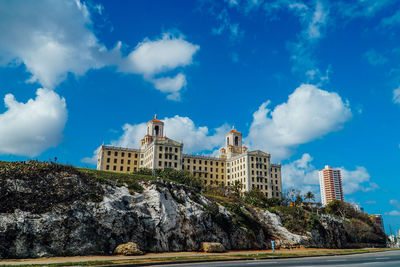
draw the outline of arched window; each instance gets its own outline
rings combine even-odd
[[[226,142],[228,146],[229,144],[229,137],[227,137],[227,141]]]
[[[157,124],[154,129],[155,129],[155,136],[158,136],[159,134],[159,127]]]
[[[234,138],[235,142],[235,146],[238,146],[239,145],[239,141],[238,136],[235,136],[235,140]]]

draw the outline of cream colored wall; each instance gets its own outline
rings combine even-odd
[[[98,165],[98,169],[106,171],[113,171],[121,173],[130,173],[135,171],[139,169],[140,152],[136,151],[132,151],[122,150],[116,149],[102,148],[99,154],[101,155],[99,159],[101,164]]]
[[[194,176],[200,178],[203,184],[212,186],[217,185],[226,184],[226,163],[222,160],[215,159],[202,157],[199,157],[183,155],[182,169],[187,170],[194,174]]]
[[[171,168],[180,170],[181,168],[182,146],[177,146],[166,144],[158,144],[156,145],[157,149],[156,156],[155,160],[156,162],[155,168],[160,169],[167,168]]]

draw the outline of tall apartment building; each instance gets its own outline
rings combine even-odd
[[[320,170],[319,171],[319,178],[321,194],[322,203],[324,206],[334,200],[344,200],[343,195],[342,183],[340,170],[336,170],[327,165],[326,165],[324,169]]]
[[[220,155],[216,157],[193,155],[183,153],[183,143],[178,142],[164,136],[164,123],[156,117],[147,123],[147,133],[141,141],[140,149],[123,148],[110,146],[101,146],[99,151],[97,169],[102,170],[126,173],[134,172],[141,168],[157,169],[170,168],[181,170],[188,170],[201,180],[203,184],[212,186],[219,185],[234,185],[237,181],[241,184],[243,192],[249,191],[253,188],[257,188],[268,197],[274,197],[278,198],[282,197],[281,164],[270,164],[270,154],[264,152],[259,150],[252,151],[248,151],[247,147],[242,145],[242,134],[233,128],[231,131],[226,134],[226,146],[220,149]]]

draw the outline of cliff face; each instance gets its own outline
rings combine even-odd
[[[199,250],[201,242],[220,242],[228,249],[258,249],[270,247],[270,240],[276,240],[278,246],[285,247],[302,246],[346,248],[346,235],[341,222],[328,217],[323,219],[320,227],[303,236],[291,233],[283,227],[279,216],[264,210],[240,207],[234,213],[221,205],[210,201],[186,186],[168,182],[153,181],[142,184],[143,192],[131,194],[126,186],[119,187],[108,185],[89,185],[77,175],[65,175],[57,177],[59,181],[52,192],[36,191],[44,196],[38,196],[39,202],[34,197],[35,193],[32,189],[34,181],[12,182],[2,183],[11,202],[11,196],[23,196],[28,193],[37,208],[27,203],[16,206],[0,200],[0,204],[3,208],[0,214],[0,258],[36,257],[40,256],[65,255],[107,254],[114,250],[117,245],[131,241],[137,243],[141,250],[154,252],[169,251],[188,251]],[[55,203],[49,195],[56,194],[62,192],[70,196],[77,193],[75,202],[69,196],[67,201],[59,201]],[[46,176],[44,180],[56,179]],[[77,197],[85,194],[92,197]],[[100,191],[102,197],[97,196]]]

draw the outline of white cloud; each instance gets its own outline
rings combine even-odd
[[[316,197],[316,201],[320,199],[320,192],[318,176],[318,172],[315,168],[311,163],[313,159],[309,154],[304,153],[301,158],[290,163],[282,165],[282,180],[284,189],[287,190],[293,188],[300,190],[301,193],[304,194],[310,191],[314,193]]]
[[[3,114],[0,114],[0,154],[9,154],[25,156],[36,156],[48,148],[56,146],[62,140],[62,134],[67,118],[67,113],[65,99],[61,97],[53,91],[45,89],[38,89],[36,92],[36,98],[28,100],[26,103],[17,102],[12,94],[7,94],[3,100],[7,109]]]
[[[386,63],[387,62],[387,58],[382,55],[375,50],[373,49],[369,50],[364,54],[364,57],[371,65],[376,66],[382,65]]]
[[[396,103],[400,104],[400,85],[397,89],[393,90],[393,102]]]
[[[189,118],[176,115],[176,116],[169,118],[164,118],[163,120],[165,124],[164,134],[170,138],[179,142],[184,142],[184,151],[187,153],[199,151],[211,151],[224,145],[225,135],[229,130],[229,128],[226,124],[210,131],[208,127],[204,126],[196,126],[194,122]],[[112,145],[126,147],[139,148],[141,139],[143,138],[146,133],[146,122],[132,125],[127,123],[123,127],[124,134],[117,140],[111,142]]]
[[[179,92],[187,83],[185,75],[181,73],[180,73],[175,76],[175,77],[171,78],[169,77],[154,79],[152,81],[154,84],[155,88],[163,92],[167,92],[170,93],[167,97],[172,100],[180,100],[180,96]]]
[[[27,69],[32,75],[30,81],[37,81],[47,88],[53,88],[60,82],[65,79],[68,72],[80,75],[84,74],[88,69],[101,67],[105,65],[95,58],[104,48],[90,30],[91,24],[89,13],[86,6],[77,1],[53,1],[49,0],[39,1],[28,0],[23,2],[17,1],[0,1],[0,8],[0,55],[3,65],[15,61],[24,63]]]
[[[394,199],[393,199],[389,201],[389,203],[398,209],[400,209],[400,202],[398,200]]]
[[[383,18],[380,24],[381,26],[386,27],[396,26],[400,24],[400,10],[397,10],[393,15],[389,17]]]
[[[317,197],[320,197],[320,189],[319,184],[318,171],[312,163],[313,158],[309,154],[305,153],[301,158],[287,164],[282,165],[282,177],[283,187],[286,189],[294,188],[300,190],[303,194],[309,191],[313,192]],[[370,181],[370,176],[365,167],[356,166],[355,170],[348,170],[343,167],[335,167],[335,169],[340,169],[342,178],[343,190],[345,195],[350,195],[360,191],[365,192],[374,190],[379,187],[374,183]]]
[[[391,211],[387,213],[385,213],[385,215],[394,216],[400,216],[400,211],[394,210]]]
[[[337,168],[341,170],[342,181],[343,185],[343,193],[346,194],[352,194],[356,192],[361,191],[365,192],[372,191],[378,188],[378,185],[372,182],[368,182],[370,181],[370,176],[365,167],[363,167],[357,166],[355,170],[347,170],[343,167]]]
[[[220,35],[226,32],[229,34],[231,40],[234,40],[239,39],[244,35],[244,31],[243,31],[238,23],[232,23],[228,12],[227,9],[223,9],[216,17],[219,22],[218,28],[217,26],[212,29],[212,33],[216,35]]]
[[[147,38],[137,45],[135,49],[128,55],[126,64],[122,69],[142,74],[147,77],[151,77],[156,74],[192,64],[193,55],[198,51],[200,47],[192,44],[183,39],[183,36],[176,37],[169,33],[164,33],[161,39],[153,40],[153,41]]]
[[[321,36],[321,29],[323,29],[326,24],[327,20],[328,14],[329,13],[324,5],[319,1],[317,1],[315,7],[314,14],[313,12],[312,18],[308,25],[306,32],[307,36],[309,39],[313,39],[320,38]]]
[[[342,101],[341,97],[336,93],[322,90],[313,85],[303,84],[294,91],[289,97],[287,102],[276,106],[272,111],[268,108],[270,101],[264,102],[253,115],[253,121],[250,128],[249,134],[246,140],[252,148],[258,148],[270,152],[275,159],[283,159],[287,157],[291,154],[293,148],[301,144],[307,143],[328,133],[334,131],[341,129],[344,123],[350,119],[352,115],[348,103]]]
[[[81,162],[93,165],[97,165],[98,153],[101,147],[101,146],[99,147],[94,151],[92,156],[90,157],[86,157],[82,159],[81,158]]]
[[[122,57],[120,49],[123,43],[118,42],[114,49],[108,50],[97,38],[93,32],[93,24],[88,6],[78,0],[74,1],[62,0],[57,1],[47,0],[39,1],[27,0],[22,2],[18,1],[0,1],[0,65],[14,65],[23,63],[32,75],[28,82],[38,82],[45,87],[52,89],[65,79],[70,72],[76,75],[84,75],[88,70],[101,68],[105,66],[117,66],[119,71],[143,75],[144,79],[154,84],[157,89],[171,95],[172,99],[179,100],[179,90],[186,85],[186,79],[184,74],[180,73],[174,77],[165,77],[160,79],[155,76],[192,64],[194,54],[199,50],[199,46],[186,41],[182,35],[176,36],[170,33],[164,33],[161,38],[154,40],[146,38],[126,57]],[[101,5],[96,5],[92,8],[101,15],[104,11]]]

